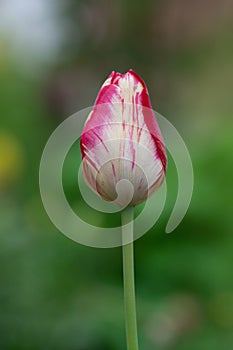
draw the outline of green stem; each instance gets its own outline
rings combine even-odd
[[[127,350],[138,350],[138,342],[137,329],[136,312],[135,293],[134,270],[134,257],[133,234],[133,227],[134,207],[128,207],[122,211],[122,227],[123,261],[123,267],[124,289],[125,317],[126,330]]]

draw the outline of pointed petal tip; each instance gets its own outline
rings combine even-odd
[[[122,74],[115,71],[112,71],[105,82],[104,85],[108,85],[115,84],[117,85],[118,81],[122,76]]]
[[[146,85],[144,81],[141,77],[141,76],[138,75],[133,69],[129,69],[128,73],[132,75],[136,81],[141,83],[144,89],[147,91],[147,89]]]
[[[113,70],[108,77],[104,84],[104,85],[108,85],[113,84],[118,85],[118,82],[120,78],[124,78],[128,76],[132,76],[132,77],[136,83],[140,82],[145,90],[146,92],[147,90],[147,88],[145,83],[143,79],[131,68],[125,73],[120,73]]]

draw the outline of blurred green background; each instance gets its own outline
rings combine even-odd
[[[57,231],[45,213],[39,194],[38,172],[41,153],[48,137],[60,122],[73,113],[92,104],[103,81],[113,69],[124,73],[131,67],[146,80],[154,108],[166,117],[176,126],[189,148],[194,167],[195,185],[192,201],[188,213],[178,228],[170,236],[163,233],[176,197],[177,181],[175,166],[170,158],[167,178],[168,184],[168,198],[165,211],[155,226],[144,236],[135,243],[138,319],[140,348],[144,350],[156,349],[161,350],[216,350],[233,348],[233,239],[232,231],[233,165],[232,159],[233,147],[233,102],[232,93],[233,71],[233,0],[175,0],[171,1],[133,0],[118,1],[106,0],[93,1],[69,0],[1,0],[0,7],[0,260],[0,350],[52,349],[79,350],[114,350],[125,349],[121,254],[121,249],[95,249],[76,244]],[[83,210],[82,198],[78,195],[75,171],[80,158],[77,146],[68,159],[64,176],[64,184],[68,199],[87,219],[106,226],[111,222],[108,215]]]

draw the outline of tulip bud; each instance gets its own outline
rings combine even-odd
[[[145,200],[160,187],[164,179],[167,163],[165,147],[154,113],[152,109],[148,92],[144,82],[133,70],[129,70],[127,73],[123,74],[112,72],[102,86],[98,95],[94,106],[85,124],[80,143],[83,161],[83,175],[85,180],[89,187],[107,201],[114,201],[121,206],[128,205],[136,205]],[[123,188],[123,199],[118,197],[119,192],[117,186],[125,181],[131,182],[131,189],[127,186]]]

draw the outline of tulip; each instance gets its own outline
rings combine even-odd
[[[85,180],[89,187],[107,201],[113,201],[117,198],[116,187],[118,182],[122,180],[129,180],[133,187],[133,195],[128,204],[133,206],[138,204],[145,200],[161,186],[165,175],[167,162],[164,143],[153,111],[151,105],[147,88],[144,82],[133,70],[129,70],[127,73],[123,74],[112,72],[102,86],[97,97],[95,104],[87,120],[82,133],[80,142],[83,161],[83,175]]]
[[[112,72],[102,86],[97,97],[95,104],[85,124],[80,143],[82,155],[82,164],[84,178],[89,187],[107,201],[114,202],[122,207],[122,238],[125,311],[127,350],[138,350],[138,346],[134,278],[133,226],[134,206],[145,200],[161,186],[165,176],[167,163],[165,147],[151,104],[147,88],[144,82],[133,70],[129,70],[126,74]],[[132,187],[121,187],[121,196],[118,185],[126,180]]]

